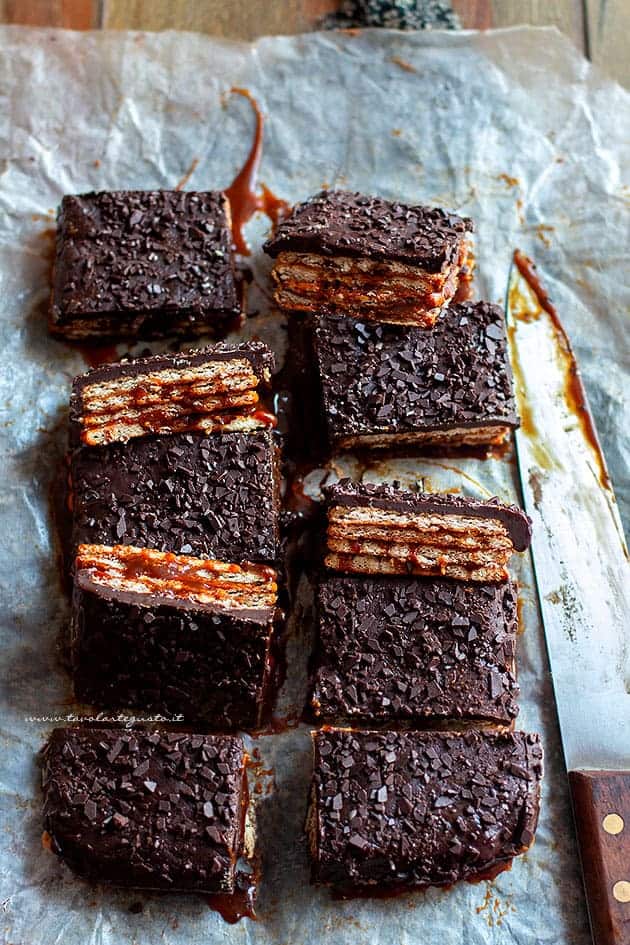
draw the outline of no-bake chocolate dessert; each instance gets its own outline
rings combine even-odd
[[[136,338],[207,334],[219,338],[238,324],[241,314],[234,269],[229,203],[222,192],[146,191],[116,191],[64,196],[58,215],[56,249],[49,325],[52,333],[70,340]]]
[[[504,313],[500,307],[487,302],[451,304],[431,330],[402,326],[368,324],[344,315],[322,312],[313,317],[313,345],[320,387],[323,417],[330,446],[345,448],[384,448],[409,445],[438,446],[487,445],[501,443],[518,423],[507,345]]]
[[[495,498],[482,501],[455,494],[417,493],[387,485],[356,483],[346,479],[325,488],[328,518],[326,566],[337,571],[373,574],[407,574],[444,577],[485,583],[508,580],[507,563],[514,552],[527,550],[531,538],[531,522],[524,512],[516,507],[503,505]]]
[[[467,263],[472,222],[440,209],[403,204],[361,194],[335,190],[323,191],[295,207],[263,247],[275,259],[272,275],[276,286],[275,297],[277,304],[287,310],[310,312],[328,306],[367,321],[377,321],[430,327],[455,294],[461,274]]]
[[[314,733],[314,766],[311,805],[307,824],[314,882],[335,886],[343,892],[395,889],[451,884],[460,880],[478,878],[507,866],[513,857],[526,851],[532,844],[538,820],[542,766],[542,749],[538,735],[519,732],[497,734],[474,731],[461,733],[395,732],[362,732],[340,729],[325,729]]]
[[[100,366],[74,379],[70,403],[70,445],[102,445],[116,441],[125,442],[132,438],[153,433],[180,433],[247,432],[275,424],[275,417],[261,405],[260,390],[269,386],[274,363],[273,353],[263,343],[251,342],[235,345],[220,345],[186,353],[160,355]]]
[[[82,447],[73,453],[71,463],[71,502],[73,510],[72,555],[80,544],[127,544],[230,562],[275,562],[280,552],[278,449],[269,430],[255,430],[249,433],[235,432],[205,435],[182,433],[160,436],[150,435],[94,447]]]
[[[238,737],[168,732],[150,732],[119,729],[62,728],[54,730],[43,752],[44,827],[49,847],[75,872],[91,880],[127,887],[234,894],[240,871],[239,858],[247,856],[252,845],[251,828],[247,829],[246,758],[242,741]]]
[[[75,566],[72,607],[71,650],[76,698],[104,708],[136,708],[170,715],[183,715],[186,721],[202,721],[215,729],[256,728],[262,723],[264,710],[270,706],[274,682],[272,640],[277,611],[277,579],[275,571],[263,565],[239,565],[129,546],[80,545]]]
[[[378,577],[324,574],[317,592],[318,636],[312,706],[316,719],[329,723],[405,725],[422,728],[464,724],[510,726],[518,713],[518,687],[515,676],[515,657],[517,622],[517,592],[514,584],[471,584],[438,578]]]

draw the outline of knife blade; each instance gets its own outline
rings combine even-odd
[[[540,282],[534,264],[517,249],[510,273],[507,306],[508,333],[521,426],[514,437],[525,510],[533,520],[532,556],[540,608],[543,621],[563,747],[568,772],[592,932],[596,945],[630,944],[630,568],[619,513],[571,345],[556,310]]]

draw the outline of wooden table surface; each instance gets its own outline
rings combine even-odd
[[[313,28],[320,18],[338,7],[337,0],[0,0],[0,22],[79,29],[104,28],[149,30],[184,29],[237,39],[252,39],[265,34],[302,32]],[[452,4],[459,16],[463,27],[482,29],[520,24],[554,25],[567,34],[579,49],[621,83],[630,88],[630,55],[627,50],[630,37],[630,0],[453,0]]]

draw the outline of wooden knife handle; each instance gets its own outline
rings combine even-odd
[[[630,945],[630,772],[614,771],[571,771],[569,775],[583,873],[593,937],[595,945]]]

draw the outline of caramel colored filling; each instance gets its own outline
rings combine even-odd
[[[276,284],[275,299],[281,307],[301,311],[314,311],[326,305],[352,313],[360,313],[362,319],[425,326],[432,325],[442,309],[453,297],[457,288],[459,275],[469,253],[466,242],[462,241],[457,259],[437,273],[430,273],[418,267],[407,265],[398,261],[382,261],[340,256],[327,257],[308,253],[283,252],[278,255],[272,274]]]
[[[277,595],[277,577],[274,570],[266,566],[247,563],[242,565],[130,546],[79,545],[76,561],[76,577],[116,592],[154,596],[174,600],[215,606],[224,610],[252,609],[259,610],[275,608]]]
[[[225,431],[246,431],[273,424],[275,418],[266,411],[259,409],[258,379],[247,359],[232,359],[223,361],[212,361],[193,367],[167,369],[86,385],[81,392],[81,441],[87,445],[101,445],[115,441],[124,441],[150,433],[211,432],[218,429]]]
[[[429,513],[405,513],[366,507],[333,507],[329,512],[328,520],[326,565],[336,570],[361,573],[410,574],[429,576],[444,576],[462,580],[487,581],[504,581],[508,576],[506,565],[513,551],[512,542],[505,526],[497,519],[452,514],[444,515]]]

